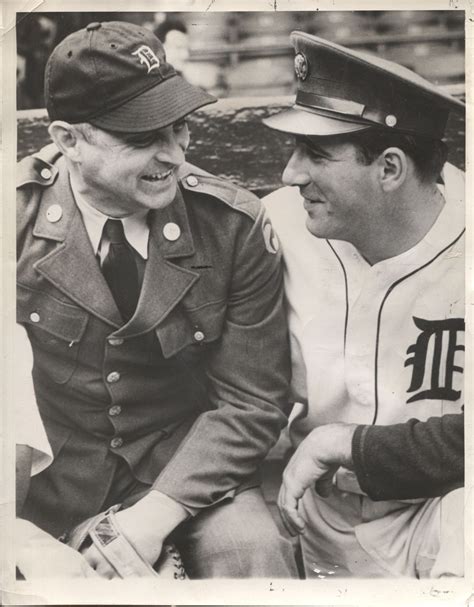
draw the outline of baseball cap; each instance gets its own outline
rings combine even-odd
[[[165,50],[158,38],[149,30],[131,23],[113,22],[93,23],[67,36],[53,51],[48,61],[45,72],[45,98],[48,114],[51,120],[64,120],[71,123],[88,122],[103,129],[120,132],[142,132],[159,129],[170,125],[202,106],[216,102],[216,98],[182,78],[166,60]]]
[[[271,128],[289,133],[313,136],[332,136],[376,127],[438,139],[443,137],[450,111],[464,108],[464,104],[405,67],[375,56],[351,50],[324,39],[298,31],[290,34],[295,50],[294,66],[297,79],[297,91],[295,103],[292,108],[263,120]]]

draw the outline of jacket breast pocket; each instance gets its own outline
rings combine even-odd
[[[192,363],[194,361],[202,360],[209,351],[218,341],[222,334],[225,321],[226,301],[206,302],[200,306],[189,308],[184,304],[173,311],[156,330],[157,337],[160,343],[162,352],[165,358],[177,357],[184,362]]]
[[[17,321],[26,328],[33,349],[35,368],[45,374],[55,382],[61,384],[66,383],[71,377],[76,367],[79,347],[88,322],[88,313],[72,304],[61,301],[44,292],[22,286],[18,288],[17,311]]]

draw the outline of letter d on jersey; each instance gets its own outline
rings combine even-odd
[[[455,372],[463,374],[463,367],[455,364],[455,352],[463,352],[465,348],[463,344],[458,343],[458,334],[465,331],[465,324],[463,318],[455,318],[439,320],[429,320],[413,317],[414,324],[421,331],[415,343],[407,349],[407,354],[411,355],[405,362],[405,367],[413,365],[413,372],[410,386],[407,391],[408,393],[421,390],[407,400],[407,404],[419,400],[430,399],[456,401],[460,397],[461,391],[453,389],[453,377]]]

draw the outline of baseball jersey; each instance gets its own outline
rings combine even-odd
[[[452,165],[445,165],[444,186],[440,186],[446,202],[436,221],[424,238],[408,251],[370,266],[350,243],[316,238],[305,227],[306,214],[298,188],[285,187],[268,196],[264,201],[282,246],[285,263],[285,280],[292,345],[294,408],[290,428],[293,442],[297,444],[316,426],[336,421],[364,424],[392,424],[414,418],[425,420],[430,417],[460,411],[462,404],[464,341],[464,175]],[[362,492],[353,474],[339,472],[337,481],[341,489]]]

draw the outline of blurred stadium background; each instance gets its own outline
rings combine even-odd
[[[457,93],[463,93],[464,74],[464,11],[415,11],[380,11],[220,12],[120,12],[106,12],[18,13],[17,18],[17,105],[19,110],[43,107],[43,77],[46,61],[54,46],[71,32],[94,21],[109,20],[127,20],[153,29],[164,43],[171,62],[176,64],[188,79],[219,97],[290,95],[294,89],[293,53],[288,34],[296,28],[342,44],[401,63],[437,84],[448,85]]]

